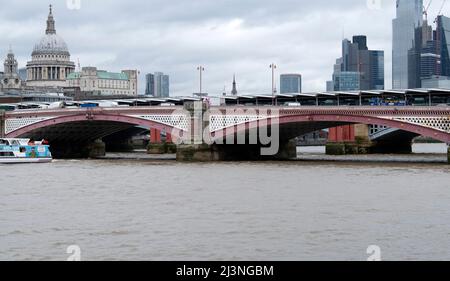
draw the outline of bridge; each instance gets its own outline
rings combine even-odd
[[[416,107],[404,106],[400,107],[390,106],[307,106],[296,107],[276,106],[216,106],[208,107],[205,103],[195,102],[181,106],[161,107],[95,108],[58,109],[46,110],[24,110],[5,112],[0,117],[0,133],[2,137],[13,138],[23,137],[49,140],[56,155],[88,155],[103,138],[134,127],[143,127],[170,135],[178,146],[178,160],[230,160],[253,159],[283,159],[295,157],[296,153],[292,140],[297,137],[313,131],[349,124],[364,124],[395,129],[414,135],[421,135],[450,144],[450,106]],[[274,146],[277,151],[270,151]]]

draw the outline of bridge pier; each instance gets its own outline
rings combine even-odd
[[[260,161],[283,160],[295,159],[297,157],[296,142],[292,140],[280,143],[279,152],[275,155],[269,155],[267,156],[261,155],[261,145],[216,145],[218,144],[210,145],[206,144],[190,145],[177,145],[177,161],[184,162],[202,162],[225,161]]]
[[[167,142],[163,142],[163,143],[156,144],[150,143],[147,147],[147,153],[150,154],[156,154],[154,155],[163,154],[175,154],[177,151],[177,147],[175,144]]]
[[[401,136],[393,139],[372,141],[369,138],[369,130],[368,125],[360,124],[350,125],[335,128],[330,131],[330,136],[326,148],[326,154],[331,155],[360,154],[408,154],[412,153],[412,137],[407,133],[402,134]]]
[[[330,129],[329,141],[326,146],[326,155],[335,155],[358,154],[366,154],[371,153],[372,142],[369,139],[369,132],[368,125],[362,124],[357,124],[353,125],[348,125]]]
[[[173,143],[171,134],[170,134],[166,132],[165,134],[165,138],[164,140],[161,134],[161,131],[156,129],[150,129],[150,142],[147,147],[147,153],[150,154],[156,154],[154,155],[163,154],[172,154],[176,153],[177,149],[177,146]]]

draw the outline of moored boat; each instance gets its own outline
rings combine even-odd
[[[29,163],[47,163],[52,161],[52,156],[48,145],[43,141],[36,142],[32,140],[28,139],[18,139],[0,138],[0,164]]]

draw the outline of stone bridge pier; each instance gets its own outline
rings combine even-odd
[[[261,154],[261,149],[266,146],[260,145],[252,145],[248,144],[242,145],[237,144],[233,145],[229,144],[211,144],[213,145],[203,144],[179,145],[177,149],[177,160],[183,162],[197,162],[220,161],[261,161],[284,160],[296,159],[297,155],[296,141],[292,140],[290,141],[280,142],[278,153],[274,155],[269,155],[265,156]]]

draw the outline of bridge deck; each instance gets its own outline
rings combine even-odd
[[[213,112],[218,111],[222,113],[232,112],[246,114],[254,112],[259,113],[269,111],[279,113],[280,115],[303,114],[334,114],[357,115],[373,116],[386,115],[403,116],[407,115],[422,116],[450,116],[450,106],[446,107],[417,107],[411,106],[407,107],[379,106],[381,107],[369,106],[311,106],[289,107],[275,106],[271,107],[245,106],[214,106],[209,109]],[[141,107],[119,108],[114,107],[110,108],[90,108],[39,110],[18,110],[5,113],[5,118],[16,118],[34,116],[64,116],[88,112],[110,114],[155,114],[170,115],[177,111],[180,112],[183,110],[183,106],[175,106],[173,107]]]

